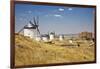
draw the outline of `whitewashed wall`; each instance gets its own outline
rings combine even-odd
[[[36,34],[36,33],[34,29],[24,29],[24,36],[29,36],[27,37],[34,38]]]

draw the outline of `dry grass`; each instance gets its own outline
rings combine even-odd
[[[15,35],[15,64],[16,66],[23,65],[41,64],[45,64],[58,63],[62,63],[67,62],[65,63],[75,62],[79,62],[90,61],[94,61],[94,46],[90,47],[89,48],[88,43],[82,44],[81,43],[80,47],[75,46],[64,46],[62,45],[66,43],[66,45],[70,44],[69,43],[64,41],[60,42],[61,41],[56,41],[52,44],[50,44],[42,42],[38,42],[27,37],[25,37],[21,35]]]

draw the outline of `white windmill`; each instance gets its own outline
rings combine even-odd
[[[50,39],[50,41],[54,40],[55,36],[55,32],[51,32],[49,35]]]
[[[18,33],[21,33],[19,32],[24,31],[24,36],[27,36],[31,38],[37,38],[35,37],[40,36],[40,32],[38,26],[39,28],[39,21],[37,16],[37,21],[35,17],[34,16],[33,20],[34,18],[34,22],[33,24],[30,20],[29,23],[22,28]]]
[[[62,41],[64,40],[64,35],[59,35],[59,40]]]

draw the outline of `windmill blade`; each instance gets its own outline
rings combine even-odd
[[[39,25],[39,17],[37,15],[37,25]]]
[[[19,30],[18,33],[19,33],[25,28],[23,28]]]
[[[34,26],[34,24],[30,21],[28,22]]]
[[[29,23],[32,23],[30,20]]]
[[[37,26],[37,30],[40,36],[40,32],[38,27]]]
[[[27,26],[26,24],[23,28],[18,31],[19,34],[22,30],[23,30],[25,26]]]
[[[34,24],[37,25],[36,22],[35,17],[33,17],[34,21]]]

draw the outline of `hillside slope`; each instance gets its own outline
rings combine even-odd
[[[25,37],[21,35],[15,35],[15,64],[16,66],[23,65],[43,64],[58,63],[62,63],[67,62],[65,63],[74,62],[78,62],[83,61],[81,62],[88,61],[93,61],[94,59],[94,47],[89,47],[85,45],[86,46],[78,47],[67,47],[57,46],[53,44],[54,45],[41,42],[38,42],[27,37]]]

